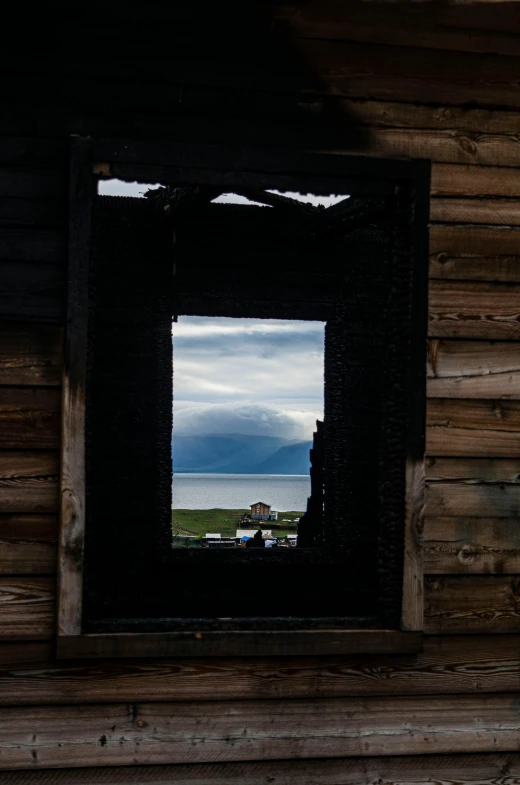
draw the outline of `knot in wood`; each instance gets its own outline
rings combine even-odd
[[[458,143],[461,149],[466,153],[475,156],[479,148],[474,140],[467,136],[459,136]]]
[[[461,548],[458,552],[457,557],[460,563],[468,565],[473,563],[475,561],[476,555],[474,551],[470,545],[466,543]]]

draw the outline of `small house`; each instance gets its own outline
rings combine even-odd
[[[251,511],[250,518],[256,520],[277,520],[278,513],[274,511],[271,511],[271,506],[263,502],[257,502],[250,506]]]

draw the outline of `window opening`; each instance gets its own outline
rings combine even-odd
[[[87,405],[87,530],[84,632],[219,629],[272,629],[332,627],[396,628],[400,619],[408,388],[406,383],[411,281],[409,248],[403,241],[412,218],[404,196],[396,200],[393,186],[380,195],[355,197],[330,193],[242,187],[231,192],[212,185],[142,187],[133,183],[133,198],[111,199],[100,190],[94,210],[90,285]],[[209,518],[191,543],[190,530],[174,518],[181,492],[173,474],[173,502],[167,498],[172,489],[171,453],[176,474],[192,477],[210,465],[176,456],[175,439],[217,437],[219,433],[192,433],[182,424],[193,418],[196,401],[182,393],[189,369],[182,350],[183,330],[221,332],[233,326],[255,323],[259,333],[315,330],[320,336],[323,409],[307,408],[312,434],[290,438],[280,449],[304,446],[311,456],[306,505],[299,503],[290,518],[272,521],[275,505],[265,492],[251,493],[243,520],[234,522],[231,530]],[[229,384],[207,371],[205,389],[229,399]],[[116,595],[111,591],[111,565],[121,565],[123,589]],[[174,352],[172,433],[171,320]],[[386,382],[393,395],[389,406],[382,393]],[[256,369],[249,357],[247,375]],[[121,442],[114,448],[106,434]]]
[[[323,322],[195,317],[181,317],[173,324],[174,390],[172,453],[173,457],[172,516],[173,547],[250,547],[289,548],[298,545],[298,528],[311,494],[310,460],[316,421],[323,421],[323,397],[324,327]]]

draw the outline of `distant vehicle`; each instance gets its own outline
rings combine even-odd
[[[299,522],[300,520],[299,516],[298,518],[296,518],[295,517],[294,522]]]
[[[287,522],[291,523],[292,521],[289,519],[282,519],[282,522]]]

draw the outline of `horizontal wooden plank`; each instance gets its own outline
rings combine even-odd
[[[33,707],[29,713],[25,708],[11,707],[0,710],[0,766],[4,769],[154,764],[311,758],[329,758],[360,755],[364,757],[399,754],[406,748],[407,754],[450,753],[460,751],[499,752],[518,751],[520,744],[517,698],[513,695],[472,696],[406,697],[329,699],[297,702],[271,701],[156,703]]]
[[[56,515],[38,514],[18,514],[0,513],[0,574],[13,575],[49,574],[55,572],[57,546],[58,520]]]
[[[278,761],[259,761],[231,763],[212,763],[179,765],[110,767],[87,769],[52,769],[32,771],[7,771],[3,773],[3,785],[268,785],[358,785],[430,785],[435,771],[435,781],[453,785],[516,785],[520,776],[520,755],[513,753],[491,754],[357,758]]]
[[[429,574],[520,574],[520,527],[518,519],[473,517],[427,517],[425,521],[424,536],[424,570]]]
[[[53,199],[33,199],[11,198],[1,197],[0,202],[0,226],[25,227],[29,228],[38,227],[63,227],[66,231],[66,207],[64,201]]]
[[[57,553],[57,545],[52,543],[22,540],[4,540],[0,531],[0,575],[47,575],[56,573]]]
[[[434,254],[430,256],[429,273],[430,279],[447,280],[487,281],[506,282],[513,283],[520,282],[520,256],[494,256],[488,257],[471,254],[465,255]]]
[[[482,196],[507,197],[520,197],[520,185],[518,181],[518,171],[516,167],[501,167],[466,165],[460,165],[441,163],[433,163],[431,173],[431,196],[470,197]],[[475,223],[471,219],[469,223]]]
[[[518,65],[514,57],[491,55],[482,58],[479,54],[427,50],[411,47],[395,47],[375,44],[369,47],[348,41],[320,41],[307,39],[301,41],[300,51],[313,71],[331,91],[338,95],[384,100],[446,104],[459,106],[470,103],[476,106],[483,106],[516,109],[520,107],[520,96],[517,85],[511,77]],[[181,69],[191,83],[196,81],[194,70],[189,67]],[[219,80],[219,74],[214,73],[215,80]]]
[[[0,389],[0,448],[39,449],[60,448],[60,422],[61,394],[59,389],[48,388],[4,387]]]
[[[458,341],[430,339],[428,343],[427,393],[430,398],[458,398],[473,399],[482,398],[493,399],[504,398],[515,399],[520,398],[520,343],[507,342]]]
[[[64,279],[65,272],[63,268],[55,264],[8,261],[0,260],[0,319],[4,320],[59,323],[63,321],[64,307],[64,294],[65,290]]]
[[[481,30],[474,29],[475,7],[461,9],[453,6],[432,7],[428,4],[407,4],[406,23],[397,15],[391,4],[371,4],[368,8],[362,3],[352,3],[352,12],[344,15],[339,3],[330,2],[308,3],[294,12],[293,6],[281,6],[278,13],[289,22],[294,35],[302,37],[350,41],[372,44],[381,44],[485,53],[495,53],[518,56],[518,15],[515,8],[504,6],[504,23],[507,19],[510,25],[497,30],[487,27]],[[458,21],[460,26],[454,26],[454,20]]]
[[[3,539],[16,541],[21,540],[29,541],[30,540],[53,543],[57,540],[58,524],[58,516],[49,514],[24,514],[2,513],[0,516],[0,532]]]
[[[0,640],[43,640],[48,639],[53,635],[55,614],[55,577],[0,577]]]
[[[362,150],[362,154],[373,156],[427,158],[435,163],[468,164],[490,167],[514,167],[518,164],[520,155],[518,137],[512,135],[479,133],[455,129],[387,128],[367,126],[365,130],[370,141]],[[332,151],[339,154],[359,154],[360,149],[350,148],[344,143],[346,147]],[[443,220],[439,217],[433,220]]]
[[[369,127],[370,146],[362,153],[372,155],[428,158],[434,163],[471,164],[494,167],[514,167],[518,165],[520,157],[520,146],[517,136],[469,132],[451,128],[446,130],[411,128],[391,128]],[[439,217],[433,220],[444,220]],[[350,151],[355,155],[355,149]]]
[[[54,169],[44,170],[29,170],[13,167],[1,167],[0,172],[0,197],[15,198],[42,199],[66,199],[67,193],[67,176],[65,167],[61,170]]]
[[[515,401],[467,401],[448,399],[429,399],[427,407],[427,435],[426,452],[428,456],[494,457],[515,458],[520,456],[520,404]]]
[[[37,513],[57,513],[59,492],[58,488],[59,470],[59,453],[55,452],[37,451],[33,452],[23,451],[6,451],[0,453],[0,513],[30,512]]]
[[[66,258],[67,235],[65,231],[50,229],[31,229],[3,228],[0,237],[0,259],[7,261],[42,262],[61,264],[65,262]]]
[[[290,699],[382,695],[432,695],[444,693],[476,694],[517,691],[520,674],[520,636],[466,636],[429,636],[424,639],[423,651],[415,655],[394,655],[245,658],[198,658],[59,661],[41,658],[29,666],[35,644],[0,644],[0,662],[5,666],[0,672],[0,705],[17,705],[159,701],[270,699]]]
[[[489,226],[461,225],[445,224],[430,227],[430,254],[443,254],[451,256],[483,256],[491,258],[505,256],[519,256],[520,228],[505,226]]]
[[[19,665],[30,663],[42,663],[51,661],[54,655],[54,641],[10,641],[2,640],[0,643],[0,666],[11,665],[15,663]]]
[[[520,483],[520,459],[474,458],[461,458],[429,457],[425,463],[426,478],[429,483],[437,481],[458,481],[472,483],[488,482],[497,483]]]
[[[430,205],[430,218],[432,222],[472,224],[501,225],[520,225],[520,203],[519,199],[489,198],[442,198],[438,197],[432,199]]]
[[[428,484],[426,495],[426,516],[469,516],[485,518],[491,517],[502,518],[520,518],[520,484],[484,484],[444,483],[436,482]]]
[[[289,53],[266,35],[251,42],[247,50],[234,39],[219,37],[220,52],[213,37],[191,34],[170,26],[168,38],[161,47],[155,38],[155,46],[137,61],[134,53],[139,44],[144,48],[142,34],[135,38],[133,47],[129,36],[124,36],[123,51],[117,52],[114,37],[110,38],[112,57],[109,68],[102,59],[94,63],[85,56],[68,63],[39,60],[40,81],[31,80],[30,62],[20,56],[11,61],[19,76],[16,84],[8,83],[4,89],[6,99],[21,94],[28,105],[66,106],[86,113],[108,107],[112,95],[112,111],[129,106],[132,86],[134,91],[133,106],[145,110],[160,107],[159,86],[170,87],[170,93],[164,93],[164,105],[170,105],[172,88],[182,85],[212,87],[242,88],[246,84],[265,91],[298,89],[302,91],[375,100],[429,104],[514,109],[520,106],[518,88],[513,76],[517,67],[517,58],[505,55],[470,53],[351,42],[298,39]],[[266,46],[271,46],[271,58],[261,62],[260,57]],[[168,74],[168,79],[157,80],[157,73]],[[260,29],[249,28],[251,37]],[[225,46],[226,57],[221,56]]]
[[[322,111],[325,104],[334,109],[336,114],[343,112],[363,125],[375,127],[446,130],[453,130],[504,135],[514,135],[518,132],[517,117],[517,111],[502,111],[471,107],[467,105],[448,105],[442,102],[438,105],[432,106],[420,102],[412,103],[394,102],[390,100],[364,100],[329,96],[323,100],[316,96],[313,102],[314,112]]]
[[[68,158],[68,145],[66,139],[42,139],[35,136],[0,136],[0,166],[24,166],[28,168],[44,167],[57,169],[66,166]]]
[[[0,329],[0,385],[46,385],[57,386],[61,384],[62,367],[63,341],[62,329],[55,326],[40,325],[36,326],[32,325],[4,324]]]
[[[429,287],[429,337],[459,337],[489,339],[520,339],[520,286],[512,284],[431,280]]]
[[[231,631],[207,631],[197,636],[190,632],[178,631],[151,633],[128,632],[122,636],[113,635],[108,624],[109,631],[105,634],[67,635],[62,633],[57,641],[57,654],[60,659],[75,658],[95,658],[175,657],[280,656],[314,656],[332,654],[408,654],[420,651],[422,644],[422,633],[413,631],[344,629],[322,630],[286,630],[262,632],[257,630]]]
[[[431,279],[451,279],[514,282],[520,281],[520,256],[519,252],[520,232],[517,227],[465,225],[447,224],[441,225],[433,224],[430,228],[430,263],[429,274]]]
[[[449,576],[425,576],[425,630],[430,633],[443,634],[466,633],[520,633],[520,580],[517,576],[457,575]]]

